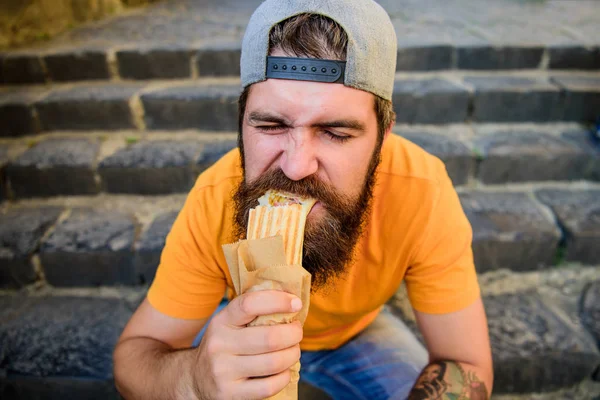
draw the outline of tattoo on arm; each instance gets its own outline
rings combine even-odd
[[[488,393],[484,383],[479,379],[473,371],[465,371],[463,367],[458,363],[449,361],[440,361],[429,364],[423,371],[419,377],[407,400],[488,400]]]

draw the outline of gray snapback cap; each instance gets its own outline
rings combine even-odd
[[[347,86],[370,92],[388,100],[392,99],[397,53],[397,40],[394,28],[386,11],[378,4],[372,0],[267,0],[258,7],[251,17],[243,39],[241,58],[241,78],[243,88],[271,77],[286,79],[313,80],[323,82],[343,82]],[[289,18],[302,13],[312,13],[326,16],[338,23],[345,31],[348,37],[347,59],[345,63],[330,63],[326,60],[319,60],[320,64],[316,66],[308,59],[296,58],[297,63],[293,65],[294,70],[308,66],[315,72],[314,78],[306,77],[302,78],[291,72],[293,58],[278,59],[273,57],[268,58],[269,42],[269,35],[273,26]],[[322,79],[318,76],[321,70],[328,75],[334,75]],[[285,73],[281,68],[285,66]]]

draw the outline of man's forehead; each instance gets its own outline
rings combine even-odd
[[[370,118],[375,118],[374,107],[374,98],[373,94],[339,84],[297,81],[277,79],[269,79],[251,86],[247,104],[247,112],[258,111],[294,120],[303,115],[315,118],[337,116],[338,118],[366,120]]]

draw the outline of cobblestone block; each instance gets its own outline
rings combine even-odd
[[[413,80],[396,80],[394,89],[393,98],[394,109],[397,115],[397,123],[418,123],[429,124],[460,122],[466,120],[469,101],[469,94],[467,90],[448,81],[437,78],[433,79]]]
[[[159,266],[161,254],[167,237],[179,212],[169,212],[158,216],[152,223],[147,231],[142,236],[135,247],[136,251],[135,258],[135,266],[136,276],[144,283],[153,281],[157,267]]]
[[[597,281],[589,284],[586,288],[582,296],[581,305],[581,318],[582,322],[595,339],[598,346],[600,347],[600,281]]]
[[[398,50],[397,61],[397,71],[421,71],[444,70],[452,68],[453,47],[448,45],[432,46],[412,47],[402,47]]]
[[[158,79],[191,78],[191,51],[187,49],[181,49],[168,47],[160,48],[121,50],[116,53],[120,76],[127,79]]]
[[[468,70],[491,70],[498,69],[502,70],[509,69],[536,69],[540,64],[544,49],[540,47],[501,47],[479,46],[472,47],[462,47],[457,49],[457,68]]]
[[[52,377],[34,378],[27,376],[11,375],[5,378],[0,378],[0,398],[9,400],[34,399],[54,400],[69,399],[104,400],[122,400],[112,379],[106,380],[92,378],[80,379],[76,377],[69,378],[65,377]]]
[[[37,109],[43,130],[56,130],[131,129],[135,128],[128,100],[142,87],[138,85],[122,84],[82,85],[66,89],[59,89],[52,92],[44,99],[36,103],[35,108]]]
[[[207,169],[211,166],[223,156],[233,149],[237,147],[237,140],[227,140],[225,141],[218,141],[205,144],[201,153],[196,162],[197,166],[197,171],[202,172]]]
[[[536,192],[537,197],[551,208],[556,215],[565,234],[566,244],[566,252],[564,256],[567,261],[574,261],[588,264],[597,265],[600,259],[600,223],[600,190],[575,191],[546,189]]]
[[[197,54],[197,59],[196,63],[199,75],[200,77],[211,76],[240,76],[240,65],[241,49],[236,47],[240,45],[238,44],[234,46],[228,45],[217,48],[212,46],[200,49]]]
[[[564,139],[579,146],[585,153],[584,157],[590,160],[589,168],[585,174],[584,178],[587,180],[600,181],[600,143],[596,143],[592,137],[592,133],[588,130],[584,130],[585,128],[573,130],[564,132],[561,136]]]
[[[133,311],[132,304],[119,298],[96,298],[57,296],[48,296],[25,299],[20,296],[0,296],[0,306],[20,309],[9,319],[5,319],[0,327],[0,346],[3,350],[0,357],[3,373],[0,377],[0,397],[8,399],[59,399],[63,398],[92,399],[119,399],[113,382],[112,365],[112,352],[119,336]],[[21,307],[24,300],[27,304]]]
[[[0,287],[19,288],[34,281],[37,276],[30,258],[38,247],[41,239],[50,226],[54,224],[61,212],[61,208],[49,207],[43,207],[34,209],[13,209],[7,213],[0,216]]]
[[[400,135],[421,147],[428,152],[438,157],[445,163],[447,171],[455,186],[467,184],[469,176],[473,175],[475,167],[475,160],[471,151],[465,144],[455,139],[446,136],[422,132],[418,133],[414,132],[409,133],[399,132]]]
[[[519,77],[505,77],[491,76],[489,77],[468,77],[464,79],[466,83],[473,86],[475,90],[472,117],[474,121],[489,122],[541,122],[562,120],[563,114],[563,103],[558,88],[543,80]]]
[[[5,180],[5,172],[4,170],[6,165],[9,161],[8,154],[8,146],[0,145],[0,203],[2,203],[8,196]]]
[[[534,292],[484,297],[494,362],[495,381],[494,386],[496,393],[518,393],[547,392],[574,385],[590,377],[595,368],[600,364],[600,354],[589,336],[584,332],[563,319]]]
[[[194,161],[201,150],[202,144],[197,141],[149,141],[135,144],[119,151],[100,162],[99,171],[106,191],[113,193],[161,194],[189,191],[193,185],[195,174],[193,170]]]
[[[100,144],[83,139],[50,139],[40,143],[24,153],[6,167],[7,178],[16,197],[31,197],[84,194],[95,194],[100,191],[94,175],[94,163]]]
[[[573,76],[552,77],[552,80],[564,90],[566,98],[563,114],[563,119],[569,121],[578,121],[595,122],[600,116],[600,78],[595,77]]]
[[[123,213],[104,210],[82,209],[75,209],[68,218],[59,224],[48,238],[43,241],[41,248],[40,256],[47,281],[53,286],[90,286],[124,284],[137,284],[133,270],[133,246],[135,235],[135,223],[132,217]]]
[[[473,228],[473,250],[475,262],[478,273],[504,268],[516,271],[523,271],[540,269],[552,265],[560,237],[560,230],[553,222],[550,216],[544,213],[537,204],[524,193],[480,192],[461,192],[460,199],[464,210]]]
[[[7,54],[3,56],[3,82],[10,84],[19,84],[42,83],[46,81],[44,69],[41,58],[35,54],[27,54],[16,53],[12,54]]]
[[[474,141],[475,148],[481,152],[483,159],[479,166],[478,177],[482,182],[490,184],[497,184],[509,182],[518,182],[556,180],[569,180],[584,179],[588,176],[593,160],[589,152],[562,138],[543,133],[526,131],[501,131],[480,137]]]
[[[457,56],[457,68],[462,69],[478,70],[491,69],[533,69],[539,67],[544,49],[540,47],[501,47],[479,46],[472,47],[461,47],[456,50]]]
[[[145,111],[144,118],[148,129],[190,129],[224,130],[233,131],[237,130],[237,99],[239,95],[239,89],[237,85],[226,86],[194,86],[174,87],[142,95],[141,97]]]
[[[567,69],[590,70],[600,69],[600,47],[590,48],[580,46],[555,46],[548,49],[550,59],[548,68],[553,69]]]
[[[110,79],[110,74],[106,54],[104,51],[81,49],[72,50],[70,51],[45,55],[44,59],[50,80],[62,82],[69,81],[94,80]]]
[[[33,109],[31,105],[39,95],[39,93],[24,91],[10,91],[8,92],[0,93],[0,137],[13,137],[33,133],[37,130],[33,114]]]

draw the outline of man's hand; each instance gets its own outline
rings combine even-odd
[[[300,358],[299,343],[302,339],[303,332],[301,324],[297,321],[289,324],[249,327],[245,326],[260,315],[297,312],[303,307],[299,298],[286,292],[269,290],[243,294],[231,301],[228,306],[212,319],[198,349],[197,367],[195,371],[195,391],[200,399],[262,399],[278,393],[290,382],[290,369]]]

